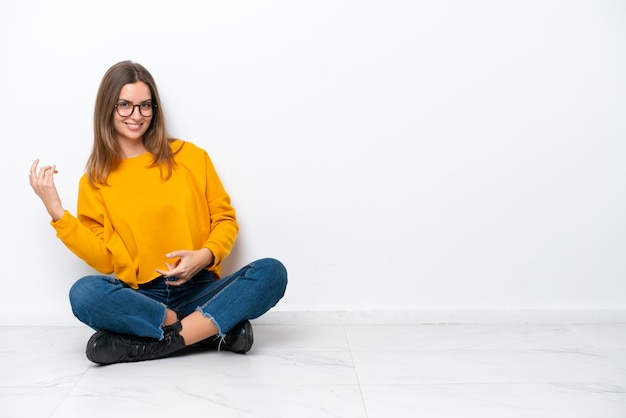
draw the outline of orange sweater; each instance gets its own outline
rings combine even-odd
[[[62,242],[74,253],[95,269],[104,274],[112,274],[134,288],[159,276],[155,269],[167,269],[164,263],[175,261],[165,257],[166,253],[177,250],[196,250],[206,246],[216,256],[213,265],[206,268],[220,275],[221,263],[233,248],[238,231],[235,212],[207,153],[191,143],[175,140],[170,145],[174,151],[176,164],[170,178],[163,181],[159,167],[149,167],[152,161],[151,153],[122,160],[121,165],[108,177],[108,185],[96,189],[90,186],[85,173],[79,181],[77,218],[66,211],[60,220],[51,222]]]

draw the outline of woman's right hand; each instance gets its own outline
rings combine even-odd
[[[36,159],[32,165],[29,174],[30,185],[43,202],[48,212],[54,221],[60,220],[66,210],[63,207],[55,185],[53,176],[57,173],[56,166],[52,165],[44,166],[37,170],[39,159]]]

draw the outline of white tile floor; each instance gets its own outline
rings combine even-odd
[[[422,325],[303,327],[272,325],[255,325],[255,345],[248,355],[207,352],[148,362],[99,366],[90,363],[84,356],[84,346],[92,331],[84,327],[53,328],[26,328],[0,327],[0,416],[9,418],[32,417],[176,417],[193,416],[216,417],[343,417],[350,418],[451,417],[510,418],[515,417],[626,418],[626,324],[576,325],[543,325]]]

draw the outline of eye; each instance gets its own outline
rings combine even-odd
[[[128,109],[132,107],[133,107],[130,103],[125,101],[120,101],[122,102],[118,102],[117,107],[123,109]]]
[[[150,102],[141,102],[140,105],[141,109],[147,110],[152,108],[152,103]]]

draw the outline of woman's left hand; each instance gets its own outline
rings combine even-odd
[[[214,254],[207,248],[203,248],[199,250],[184,250],[174,251],[165,255],[169,258],[178,258],[172,265],[166,263],[168,271],[156,269],[157,272],[165,277],[171,277],[177,280],[166,281],[167,284],[173,286],[180,286],[188,281],[202,269],[212,264],[214,260]]]

